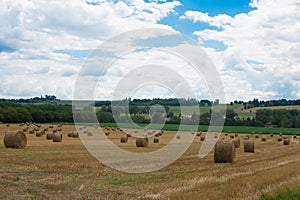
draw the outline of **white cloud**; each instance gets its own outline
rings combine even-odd
[[[141,0],[136,0],[128,2],[119,1],[115,3],[112,1],[101,1],[95,2],[82,0],[62,2],[57,0],[49,1],[14,1],[4,0],[0,2],[1,11],[0,14],[0,49],[3,45],[15,50],[14,52],[10,52],[0,51],[0,80],[5,83],[0,86],[0,97],[18,98],[35,95],[54,94],[61,98],[71,99],[72,95],[72,91],[74,86],[75,76],[84,60],[75,58],[69,55],[56,50],[88,50],[93,49],[100,45],[103,41],[120,33],[139,28],[157,27],[171,29],[166,25],[158,25],[157,21],[167,16],[174,11],[174,8],[181,5],[179,1],[165,2],[153,2],[147,3]]]
[[[246,14],[244,13],[238,14],[233,17],[222,15],[211,17],[204,13],[196,11],[188,11],[180,18],[203,22],[219,27],[219,30],[200,30],[193,33],[198,36],[200,44],[205,41],[214,40],[223,42],[226,48],[224,51],[217,52],[213,49],[205,49],[213,59],[222,74],[223,80],[227,90],[228,100],[235,98],[247,100],[258,97],[263,98],[300,98],[299,94],[300,88],[298,75],[300,72],[300,0],[287,0],[283,1],[277,0],[272,1],[266,0],[255,0],[250,4],[257,9]],[[289,88],[281,88],[282,85]]]

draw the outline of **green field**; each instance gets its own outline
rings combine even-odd
[[[282,134],[296,135],[300,135],[300,128],[272,128],[260,127],[240,126],[224,126],[222,132],[243,133],[254,133],[271,134],[269,133],[277,134],[284,133]],[[148,126],[146,125],[148,124],[138,124],[139,127],[133,127],[131,124],[127,123],[123,123],[119,125],[122,128],[142,128],[146,127],[149,129],[160,129],[161,125],[159,124],[152,124]],[[178,130],[179,126],[178,124],[166,124],[163,126],[163,130],[169,130],[174,131]],[[181,128],[186,131],[192,131],[194,126],[190,125],[182,125]],[[203,125],[199,125],[198,127],[198,131],[206,132],[208,130],[208,126]],[[111,127],[117,127],[117,123],[101,123],[101,125]],[[89,126],[97,125],[99,124],[91,123],[81,123],[78,125],[82,125]],[[72,123],[64,123],[67,124],[74,124]],[[57,124],[59,123],[55,123],[53,124]]]

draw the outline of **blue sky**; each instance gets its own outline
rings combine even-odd
[[[159,28],[177,31],[184,34],[198,43],[208,55],[216,67],[223,82],[227,101],[236,100],[247,100],[255,98],[264,99],[277,99],[281,98],[294,99],[300,99],[300,80],[298,75],[300,71],[300,27],[299,0],[232,0],[228,1],[220,0],[199,0],[195,1],[181,0],[88,0],[75,0],[71,2],[53,1],[40,1],[36,0],[19,2],[4,0],[0,2],[1,9],[0,14],[0,78],[2,83],[0,87],[0,98],[24,98],[49,94],[53,94],[62,99],[71,99],[76,78],[89,54],[105,41],[127,31],[144,28]],[[110,99],[116,83],[131,67],[120,64],[120,67],[108,73],[112,77],[106,77],[107,82],[99,88],[100,99]],[[148,59],[153,58],[157,63],[176,64],[166,55],[161,56],[152,52]],[[202,86],[192,85],[198,98],[209,98]],[[150,93],[145,90],[138,93],[145,97],[169,97],[165,94]],[[137,59],[129,56],[123,59],[134,65],[141,62]],[[187,79],[193,80],[197,78],[192,74],[184,73]],[[136,55],[143,59],[148,53]]]

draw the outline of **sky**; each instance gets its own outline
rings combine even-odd
[[[61,99],[72,99],[76,80],[86,61],[93,51],[110,39],[116,37],[120,34],[138,29],[157,28],[175,31],[186,36],[201,47],[212,61],[217,70],[222,81],[227,103],[234,100],[271,99],[300,99],[300,0],[197,0],[193,1],[183,0],[110,0],[106,1],[102,0],[45,1],[33,0],[16,1],[2,0],[0,4],[0,98],[28,98],[44,95],[55,95]],[[97,99],[112,99],[115,85],[135,66],[157,63],[177,67],[194,92],[194,96],[199,99],[210,98],[209,92],[204,83],[204,79],[193,73],[179,57],[163,52],[149,51],[145,52],[136,52],[126,55],[115,62],[99,82],[95,95]],[[156,85],[153,87],[145,86],[131,95],[137,98],[174,97],[173,93]]]

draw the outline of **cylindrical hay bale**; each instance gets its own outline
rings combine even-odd
[[[73,134],[73,132],[68,132],[67,135],[69,137],[73,137],[74,132]]]
[[[225,133],[225,136],[228,136],[228,133]]]
[[[92,132],[88,131],[87,134],[87,136],[93,136]]]
[[[45,133],[47,130],[48,132],[48,128],[44,128]]]
[[[160,138],[156,137],[153,139],[153,143],[159,143],[159,139]]]
[[[106,136],[109,136],[110,134],[109,130],[108,132],[107,130],[105,133]]]
[[[58,129],[53,129],[53,133],[54,133],[58,132]]]
[[[159,133],[159,136],[162,136],[164,132],[162,129]]]
[[[288,138],[283,140],[283,145],[289,145],[290,143],[290,139]]]
[[[153,136],[158,137],[161,135],[158,133]]]
[[[136,138],[136,147],[148,147],[149,143],[149,142],[148,138]]]
[[[24,128],[23,127],[23,132],[27,132],[28,131],[28,127]]]
[[[56,127],[62,127],[62,125],[60,124]]]
[[[235,148],[239,148],[240,146],[240,140],[237,138],[233,139],[233,140]]]
[[[36,131],[36,137],[42,137],[43,134],[42,131]]]
[[[273,137],[273,134],[270,134],[270,137]]]
[[[206,140],[205,139],[205,136],[201,136],[200,139],[202,141]]]
[[[288,137],[286,136],[284,136],[283,139],[288,139]]]
[[[62,128],[58,128],[57,131],[60,131],[58,132],[62,131]]]
[[[113,126],[112,131],[115,131],[115,128]]]
[[[195,135],[199,137],[201,136],[201,133],[199,132]]]
[[[27,144],[27,139],[25,133],[21,131],[9,131],[5,132],[4,140],[4,144],[6,148],[19,148],[17,149],[25,148]]]
[[[266,137],[264,135],[261,139],[261,141],[265,141],[264,142],[266,141]]]
[[[282,136],[282,133],[280,133],[279,136]]]
[[[245,136],[244,139],[245,140],[249,140],[249,136]]]
[[[73,137],[74,138],[78,138],[79,136],[78,132],[73,132],[72,138]]]
[[[54,133],[56,134],[53,134],[53,142],[62,142],[62,134],[58,133]]]
[[[121,144],[122,143],[127,143],[128,139],[128,137],[126,136],[122,137],[120,139]]]
[[[259,138],[259,135],[257,134],[256,133],[255,138]]]
[[[29,134],[34,134],[34,130],[30,129],[32,130],[29,130]]]
[[[238,137],[238,134],[233,135],[236,137]]]
[[[10,127],[10,125],[8,124],[6,124],[6,127]]]
[[[280,142],[284,139],[282,137],[278,137],[277,141]]]
[[[232,163],[235,159],[235,145],[233,141],[229,140],[220,140],[215,144],[214,157],[214,162],[217,163],[228,163],[226,162]]]
[[[128,133],[127,135],[126,133],[127,137],[131,137],[131,134]]]
[[[39,131],[39,128],[35,127],[34,130],[35,131]]]
[[[254,153],[255,150],[254,145],[254,141],[252,140],[245,140],[244,143],[244,152],[247,152]]]
[[[297,139],[297,136],[295,134],[293,138],[296,139]]]
[[[51,132],[48,132],[46,135],[46,139],[48,140],[52,140],[53,139],[53,135],[55,135]]]
[[[177,134],[176,139],[181,139],[181,137],[182,136],[178,135]]]
[[[49,125],[49,128],[53,128],[53,125]]]
[[[233,133],[232,135],[231,133],[230,138],[233,139],[234,137]]]

